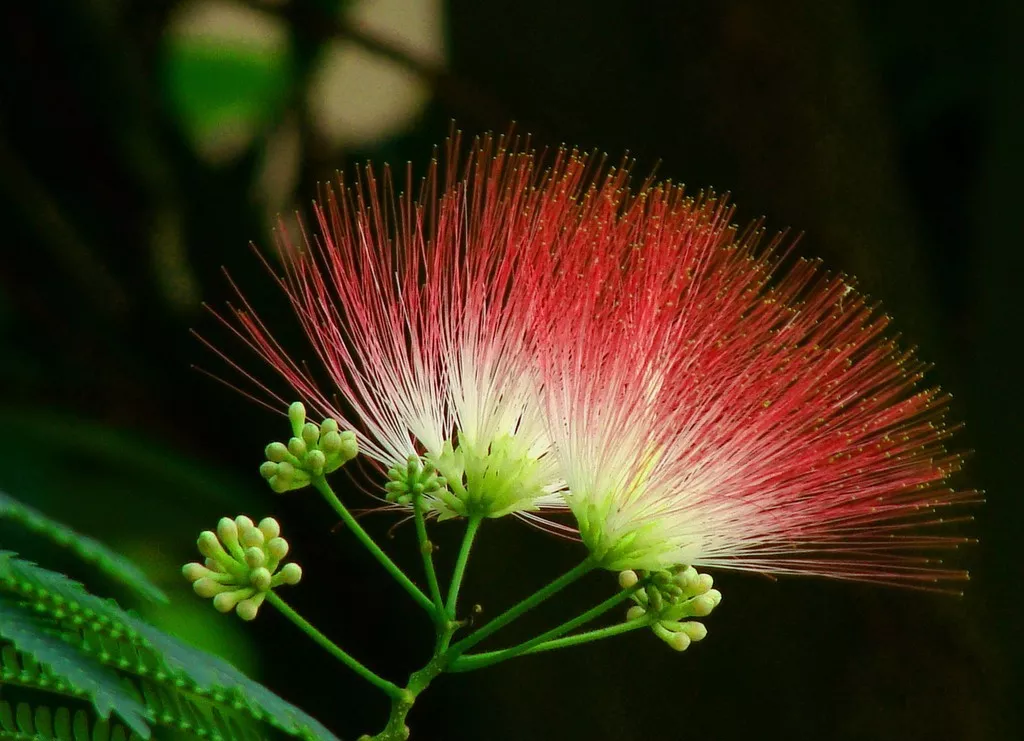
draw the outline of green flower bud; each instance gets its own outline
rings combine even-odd
[[[301,439],[308,448],[315,448],[320,437],[320,430],[318,426],[312,423],[306,423],[301,430]]]
[[[255,547],[261,547],[264,543],[265,540],[262,532],[254,526],[252,526],[244,530],[241,537],[242,543],[247,549]]]
[[[213,598],[213,605],[219,612],[226,613],[234,609],[238,602],[250,596],[255,592],[250,588],[244,588],[231,591],[222,592]]]
[[[265,593],[261,592],[239,602],[235,609],[237,615],[242,619],[246,621],[250,621],[256,618],[258,610],[265,598]]]
[[[290,454],[286,445],[279,442],[272,442],[265,449],[265,455],[268,461],[276,463],[281,463],[289,459]]]
[[[625,589],[631,588],[639,582],[639,578],[635,571],[631,570],[624,570],[618,574],[618,581],[620,588]]]
[[[342,445],[342,435],[336,430],[334,430],[322,435],[320,439],[319,448],[326,456],[332,456],[336,455],[340,452]]]
[[[354,432],[347,430],[341,433],[341,440],[340,455],[344,461],[353,460],[358,454],[358,442]]]
[[[302,459],[306,454],[308,449],[307,444],[303,439],[296,437],[292,437],[287,444],[287,448],[289,453],[297,458]]]
[[[260,465],[260,474],[262,478],[269,480],[277,474],[278,470],[278,464],[269,460]]]
[[[630,607],[626,614],[627,621],[630,621],[638,619],[646,615],[646,611],[641,605],[635,605]]]
[[[319,476],[324,473],[327,463],[326,455],[320,450],[313,450],[306,455],[305,464],[309,471],[314,476]]]
[[[246,549],[245,554],[245,559],[246,563],[250,569],[256,569],[264,566],[267,560],[267,553],[260,547],[253,546]]]
[[[193,582],[193,589],[198,596],[206,598],[211,598],[229,589],[229,587],[223,585],[209,577],[204,577]]]
[[[301,437],[301,431],[306,419],[306,411],[304,405],[300,402],[294,402],[289,406],[288,413],[289,420],[295,437]]]
[[[250,584],[256,589],[261,592],[269,591],[272,583],[272,576],[269,570],[261,566],[253,570],[250,575]]]
[[[260,521],[258,527],[268,541],[279,537],[281,530],[280,525],[273,517],[267,517]]]
[[[332,418],[327,418],[320,426],[321,441],[324,435],[333,432],[338,432],[339,426],[338,421]]]
[[[211,531],[203,531],[197,540],[197,545],[201,554],[209,558],[217,560],[228,557],[215,533]]]
[[[279,561],[287,555],[289,548],[287,541],[280,537],[274,537],[267,542],[266,547],[268,554],[270,558]]]
[[[302,571],[300,565],[293,563],[289,563],[282,568],[278,575],[281,579],[280,583],[284,584],[293,585],[298,584],[302,576]]]
[[[182,573],[189,582],[194,582],[203,577],[210,575],[211,571],[201,564],[193,562],[185,565],[182,569]]]

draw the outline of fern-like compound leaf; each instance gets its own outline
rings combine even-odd
[[[0,595],[0,637],[9,641],[20,653],[30,656],[51,674],[65,682],[90,700],[100,718],[107,719],[112,711],[118,714],[130,728],[144,738],[150,738],[150,728],[146,721],[147,709],[131,693],[127,692],[116,674],[91,660],[53,634],[52,624],[32,614],[26,608]]]
[[[243,674],[226,661],[184,643],[151,626],[120,608],[115,602],[92,595],[79,583],[61,574],[47,570],[10,552],[0,552],[0,592],[7,592],[25,603],[41,617],[45,616],[63,631],[63,638],[77,650],[109,668],[153,681],[209,705],[207,716],[213,723],[226,726],[220,737],[233,740],[247,738],[231,731],[233,714],[242,713],[257,721],[269,724],[289,735],[311,741],[339,741],[332,733],[312,717]]]
[[[35,534],[43,537],[60,546],[68,549],[84,562],[91,564],[111,578],[129,587],[147,599],[163,603],[167,602],[167,596],[148,579],[141,569],[129,560],[90,537],[79,533],[51,519],[42,513],[0,491],[0,518],[14,522]]]
[[[91,718],[84,710],[72,711],[64,706],[54,709],[45,706],[28,704],[23,702],[16,705],[3,701],[0,705],[0,741],[142,741],[142,737],[120,724]]]

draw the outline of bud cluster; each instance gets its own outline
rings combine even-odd
[[[257,527],[249,517],[241,515],[233,520],[224,516],[219,522],[216,531],[205,531],[200,534],[197,543],[199,551],[205,558],[205,564],[194,562],[183,566],[183,574],[193,585],[194,590],[200,597],[212,598],[215,609],[224,613],[234,610],[244,621],[254,619],[268,592],[281,584],[295,585],[301,580],[302,570],[296,563],[280,564],[290,549],[287,541],[280,536],[280,526],[274,518],[264,518]]]
[[[268,482],[273,492],[282,493],[309,485],[312,479],[332,472],[357,456],[358,446],[355,434],[350,431],[341,431],[336,420],[328,419],[319,425],[307,421],[305,408],[301,402],[295,402],[289,407],[288,414],[293,433],[287,444],[279,442],[270,443],[265,450],[267,460],[260,466],[260,473]]]
[[[713,589],[713,578],[708,574],[700,574],[692,567],[679,566],[669,570],[646,572],[624,571],[619,574],[619,582],[623,589],[632,588],[643,579],[644,586],[634,591],[631,597],[636,604],[627,611],[627,620],[645,619],[649,620],[653,633],[675,650],[680,651],[686,650],[692,642],[701,641],[708,633],[703,623],[685,620],[690,617],[704,617],[710,614],[721,601],[722,595],[717,589]]]
[[[415,455],[410,455],[405,465],[397,465],[388,470],[388,481],[385,485],[387,501],[407,506],[411,504],[415,498],[424,495],[436,495],[447,486],[447,480],[436,471],[433,467],[425,466],[421,458]]]

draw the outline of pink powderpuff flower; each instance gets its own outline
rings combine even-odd
[[[967,577],[965,572],[947,569],[925,554],[966,540],[932,533],[948,506],[978,500],[975,493],[950,490],[946,479],[961,466],[961,457],[944,451],[946,396],[936,388],[916,389],[924,366],[883,334],[889,320],[867,304],[846,278],[821,272],[817,264],[802,260],[785,270],[778,240],[759,250],[760,228],[738,232],[722,199],[685,197],[682,188],[664,183],[619,196],[616,216],[605,224],[604,240],[578,239],[561,253],[558,271],[576,279],[559,283],[545,298],[558,308],[539,312],[553,319],[540,326],[539,383],[547,430],[566,485],[565,497],[591,555],[606,569],[663,569],[677,564],[779,574],[797,574],[921,586]]]
[[[306,365],[293,361],[244,297],[222,319],[315,413],[334,418],[356,433],[361,451],[385,470],[405,467],[418,457],[437,470],[448,486],[425,497],[437,517],[519,515],[547,527],[558,527],[530,513],[543,507],[564,507],[559,476],[537,403],[534,372],[540,308],[558,309],[538,300],[551,276],[543,278],[548,256],[580,222],[578,197],[586,175],[586,160],[563,153],[542,173],[533,155],[504,139],[482,138],[475,143],[475,151],[460,178],[456,161],[457,141],[450,144],[445,181],[439,188],[437,161],[433,163],[416,200],[409,174],[404,195],[396,196],[388,169],[380,182],[368,166],[354,187],[327,188],[314,211],[318,230],[312,237],[303,229],[297,246],[283,225],[276,234],[284,274],[277,278],[329,379],[326,390]],[[259,388],[256,394],[284,409],[286,400],[214,349]]]

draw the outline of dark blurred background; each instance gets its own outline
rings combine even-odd
[[[973,527],[981,542],[953,556],[973,573],[962,598],[818,581],[718,575],[726,601],[709,622],[709,640],[678,656],[648,634],[516,661],[482,673],[441,678],[412,713],[414,739],[521,741],[528,739],[1020,739],[1020,465],[1024,409],[1018,376],[1020,275],[1024,274],[1019,175],[1024,167],[1022,4],[1013,0],[717,2],[609,2],[590,0],[277,0],[36,0],[4,5],[0,35],[0,201],[4,224],[0,270],[0,487],[137,558],[173,595],[172,606],[149,617],[229,658],[348,738],[380,728],[387,704],[270,610],[245,627],[191,595],[176,569],[192,556],[195,534],[224,513],[279,516],[308,575],[290,598],[310,619],[376,669],[397,680],[426,659],[430,632],[419,614],[308,493],[275,498],[256,475],[264,443],[285,435],[284,421],[190,368],[224,368],[188,334],[192,326],[253,368],[252,362],[199,306],[229,299],[223,264],[266,314],[286,311],[247,243],[270,246],[269,228],[276,213],[307,207],[319,182],[368,158],[422,168],[454,118],[468,134],[506,129],[513,120],[540,145],[568,144],[637,157],[636,170],[731,192],[743,220],[767,214],[769,226],[805,231],[799,251],[859,277],[861,289],[882,301],[908,342],[937,365],[930,378],[954,393],[953,416],[967,424],[953,445],[976,451],[958,484],[988,491]],[[580,550],[516,523],[486,523],[463,595],[494,614],[575,562]],[[611,580],[595,577],[509,635],[520,637],[607,594]],[[377,514],[365,522],[411,569],[417,566],[411,529]],[[459,534],[454,524],[437,527],[442,565],[450,562]],[[353,488],[346,496],[356,509],[372,502]]]

